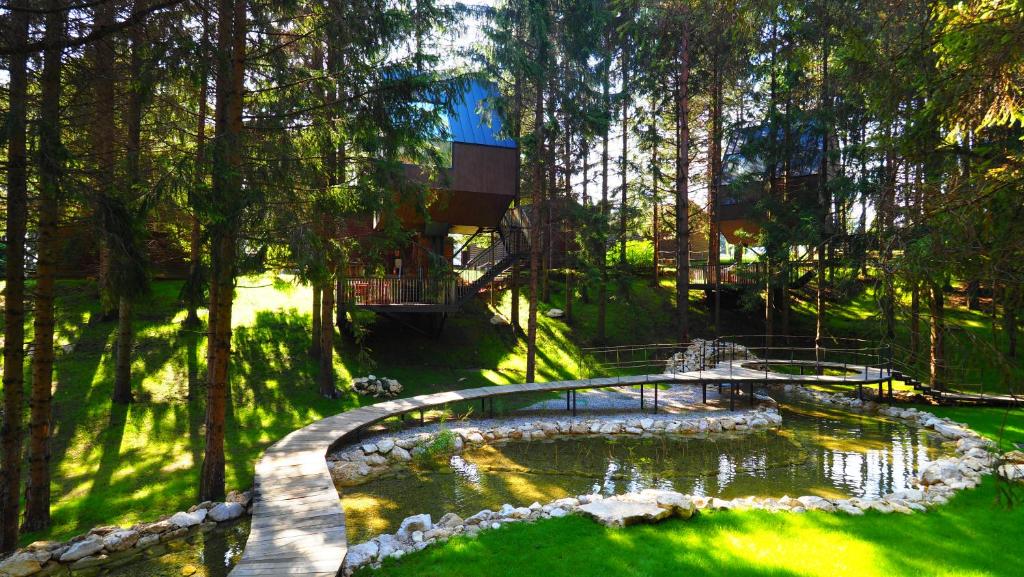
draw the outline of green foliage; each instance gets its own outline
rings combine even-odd
[[[455,442],[456,437],[455,433],[442,424],[440,428],[429,443],[421,446],[415,451],[415,461],[418,466],[428,469],[435,469],[441,466],[455,451]]]
[[[638,271],[643,271],[652,270],[654,263],[654,249],[653,242],[648,240],[628,240],[626,244],[626,259],[627,265],[631,270]],[[607,262],[609,266],[615,266],[618,262],[618,249],[615,247],[607,252]]]

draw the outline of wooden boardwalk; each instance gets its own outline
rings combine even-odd
[[[733,361],[720,363],[715,369],[682,373],[669,373],[495,386],[439,393],[383,402],[325,418],[291,433],[266,450],[255,469],[254,504],[250,532],[241,560],[228,577],[284,576],[333,577],[339,574],[347,549],[344,513],[325,458],[334,445],[359,429],[392,416],[454,403],[527,393],[542,393],[672,382],[709,385],[725,383],[759,385],[786,384],[844,383],[852,385],[878,383],[889,379],[887,370],[863,367],[846,376],[789,375],[750,368],[751,364],[765,361]],[[830,368],[841,368],[842,364],[826,363]],[[772,364],[789,364],[781,361],[767,361]]]

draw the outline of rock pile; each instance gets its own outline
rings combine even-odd
[[[251,496],[249,492],[240,493],[233,490],[224,503],[205,502],[155,522],[137,524],[129,528],[110,526],[97,527],[85,534],[64,542],[39,541],[19,550],[0,562],[0,577],[27,577],[33,575],[90,575],[99,574],[101,568],[110,568],[131,563],[157,545],[183,538],[195,533],[209,531],[221,523],[237,519],[251,510]]]
[[[736,359],[757,359],[745,346],[736,343],[694,339],[692,343],[683,351],[673,354],[666,362],[665,373],[687,372],[712,368],[720,361]]]
[[[539,440],[563,436],[604,435],[693,435],[729,431],[740,432],[766,429],[781,424],[782,418],[774,407],[718,416],[656,418],[646,417],[610,419],[594,418],[528,422],[513,426],[497,426],[484,428],[466,427],[449,429],[454,436],[453,453],[458,454],[467,446],[510,440]],[[423,433],[402,437],[389,437],[347,448],[327,456],[328,464],[336,485],[341,487],[357,485],[390,472],[395,468],[403,466],[433,442],[441,432]]]
[[[357,392],[364,395],[369,395],[378,398],[393,398],[400,394],[403,388],[397,380],[371,375],[364,377],[359,377],[352,380],[352,388]]]

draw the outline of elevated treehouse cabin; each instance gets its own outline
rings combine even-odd
[[[796,227],[799,223],[789,221],[790,210],[782,209],[781,214],[771,215],[769,207],[808,207],[818,205],[818,192],[821,185],[821,137],[813,125],[808,124],[794,129],[795,134],[788,137],[780,132],[773,144],[767,127],[757,127],[741,131],[738,138],[728,145],[723,160],[723,181],[717,196],[716,214],[710,223],[712,244],[709,253],[719,253],[717,240],[722,238],[735,247],[733,263],[719,265],[722,284],[762,284],[765,270],[761,261],[743,264],[743,253],[761,237],[763,224],[773,219],[788,227]],[[806,283],[813,275],[813,268],[794,260],[790,266],[790,287],[795,287]],[[781,146],[774,170],[769,170],[769,148]],[[787,138],[793,142],[784,145]]]
[[[450,164],[438,175],[430,178],[419,165],[405,165],[406,178],[428,184],[433,194],[425,216],[410,206],[401,206],[397,212],[403,229],[409,231],[411,240],[406,245],[374,257],[384,262],[383,271],[370,275],[366,267],[355,264],[340,281],[340,304],[389,315],[430,315],[436,320],[459,309],[518,261],[528,256],[526,222],[522,212],[511,207],[517,193],[518,149],[514,141],[502,136],[502,123],[497,112],[488,109],[490,99],[495,95],[493,86],[474,81],[446,114],[450,151]],[[468,240],[459,247],[453,246],[452,233],[490,241],[484,246],[476,245],[470,255]]]

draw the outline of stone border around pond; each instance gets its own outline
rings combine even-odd
[[[956,491],[977,486],[996,467],[1017,467],[1014,452],[997,458],[994,444],[963,424],[913,408],[904,409],[792,385],[785,390],[813,400],[857,412],[882,414],[931,431],[956,445],[955,456],[930,462],[913,482],[917,488],[898,491],[877,499],[846,498],[832,499],[809,495],[777,498],[745,497],[726,500],[653,489],[613,496],[582,495],[521,507],[505,504],[498,511],[484,510],[466,518],[448,512],[434,524],[429,513],[405,517],[396,533],[380,535],[350,548],[343,564],[345,576],[364,566],[378,567],[385,558],[398,558],[458,535],[474,536],[483,530],[496,529],[505,523],[522,522],[580,514],[612,527],[656,522],[673,517],[688,519],[698,510],[759,510],[798,513],[813,510],[859,515],[871,510],[884,514],[924,512],[930,507],[947,503]],[[781,424],[781,414],[763,409],[740,414],[672,420],[660,419],[557,421],[541,426],[454,429],[457,452],[465,446],[507,439],[545,439],[558,436],[596,434],[694,434],[719,430],[753,430]],[[391,467],[411,460],[413,453],[436,438],[437,433],[421,433],[412,438],[380,440],[329,456],[332,473],[339,485],[355,485],[388,472]],[[1009,464],[998,465],[1009,457]]]
[[[224,502],[205,502],[150,523],[139,523],[127,529],[116,526],[101,526],[65,542],[40,541],[18,550],[0,562],[0,577],[17,577],[63,575],[87,577],[99,574],[101,570],[111,569],[137,561],[144,554],[154,557],[167,553],[166,548],[153,555],[155,546],[210,531],[220,524],[231,522],[251,512],[251,492],[231,491]]]
[[[403,467],[422,453],[445,432],[450,434],[451,444],[445,454],[459,454],[468,446],[479,446],[494,442],[543,440],[572,436],[597,436],[620,435],[647,436],[678,435],[682,436],[762,430],[781,424],[782,418],[775,407],[763,407],[745,412],[685,417],[674,414],[662,414],[625,418],[615,416],[552,420],[512,419],[517,423],[488,427],[459,426],[433,431],[379,438],[333,453],[326,458],[336,486],[345,487],[355,486],[385,475]]]

